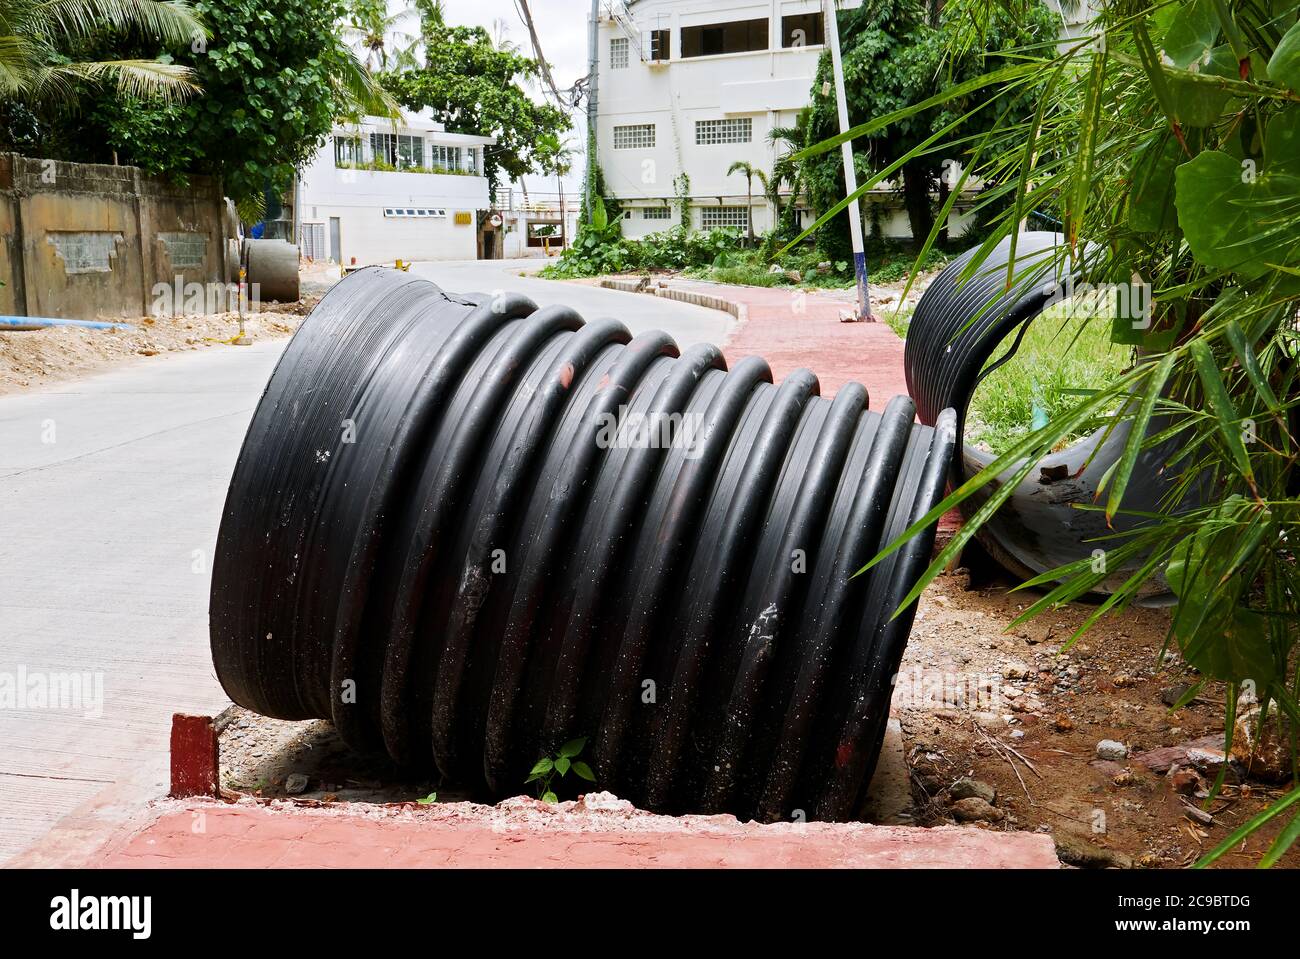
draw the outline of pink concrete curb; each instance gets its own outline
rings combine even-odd
[[[607,793],[599,793],[552,806],[523,796],[489,807],[466,803],[427,806],[355,804],[308,808],[286,802],[226,804],[203,800],[157,803],[153,821],[93,856],[86,866],[149,868],[224,867],[368,867],[663,868],[1060,868],[1050,836],[998,832],[969,827],[918,828],[847,823],[740,823],[730,816],[664,817],[639,810]]]

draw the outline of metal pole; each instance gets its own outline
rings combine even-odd
[[[588,58],[589,62],[587,115],[587,159],[584,188],[585,208],[589,219],[594,205],[595,173],[597,161],[596,138],[599,56],[598,30],[600,5],[598,0],[592,0],[589,27]]]
[[[856,279],[858,306],[857,320],[875,322],[871,310],[864,240],[859,200],[855,199],[849,205],[847,212],[850,220],[850,229]],[[836,12],[834,0],[823,0],[824,29],[826,40],[831,49],[834,83],[840,133],[848,132],[849,125]],[[852,196],[857,189],[851,141],[846,141],[841,145],[847,194]]]

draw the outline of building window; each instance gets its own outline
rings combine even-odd
[[[648,53],[650,61],[666,61],[671,59],[671,31],[667,29],[656,29],[650,31],[648,35]]]
[[[385,133],[370,133],[370,144],[375,164],[385,165],[398,169],[423,167],[423,138],[419,136]]]
[[[733,228],[747,231],[749,223],[749,208],[741,206],[724,206],[720,207],[701,207],[701,225],[702,229]]]
[[[384,216],[390,218],[446,218],[447,214],[446,209],[438,208],[384,208]]]
[[[683,27],[681,31],[681,54],[683,58],[768,50],[768,18],[756,19],[698,26]]]
[[[422,168],[424,164],[424,142],[422,137],[416,136],[398,135],[398,166],[404,168]]]
[[[671,211],[669,207],[664,206],[662,207],[647,207],[643,209],[643,218],[647,220],[667,220],[671,219]]]
[[[610,39],[610,63],[611,69],[623,69],[629,67],[629,39],[622,37]]]
[[[655,124],[636,124],[632,125],[617,126],[613,127],[613,148],[618,149],[647,149],[655,147]]]
[[[352,136],[335,136],[334,141],[335,163],[336,167],[345,168],[358,166],[362,161],[362,151],[360,137]]]
[[[431,164],[433,168],[445,170],[456,170],[461,168],[461,148],[456,146],[449,146],[437,144],[432,144],[430,150]]]
[[[747,143],[752,141],[752,117],[740,117],[715,120],[695,121],[695,141],[697,145],[710,145],[732,143]]]
[[[825,43],[823,14],[819,12],[807,14],[782,16],[782,47],[787,48],[821,45]]]

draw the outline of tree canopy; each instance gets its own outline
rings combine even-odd
[[[256,215],[265,192],[287,189],[295,170],[313,156],[331,130],[336,117],[361,110],[385,110],[380,91],[339,35],[337,24],[345,12],[342,0],[195,0],[189,6],[211,32],[164,44],[137,30],[105,29],[82,38],[76,51],[102,60],[156,56],[161,62],[182,67],[201,94],[180,102],[141,97],[136,91],[86,84],[78,97],[37,108],[27,131],[9,123],[8,140],[24,152],[86,162],[118,162],[181,178],[195,172],[223,177],[226,191],[248,216]]]
[[[532,100],[523,86],[539,77],[538,63],[507,44],[496,44],[485,28],[448,25],[436,0],[417,0],[425,58],[422,68],[384,74],[380,80],[404,107],[414,110],[429,108],[448,131],[495,136],[498,143],[485,152],[485,165],[493,193],[501,179],[513,180],[531,172],[554,173],[563,133],[571,127],[569,117],[557,106]]]
[[[944,90],[1007,64],[1010,51],[1056,39],[1058,25],[1043,4],[1030,3],[1014,14],[998,5],[972,42],[955,43],[957,34],[975,32],[960,4],[937,9],[937,0],[869,0],[862,7],[838,13],[849,120],[853,126],[922,102]],[[855,163],[860,179],[902,158],[937,131],[973,110],[979,111],[942,139],[950,143],[989,129],[996,117],[990,103],[998,91],[986,88],[931,109],[920,111],[874,134],[854,141]],[[962,160],[952,151],[913,157],[901,168],[902,194],[914,237],[919,242],[928,235],[933,223],[931,196],[946,159]],[[837,149],[808,159],[803,170],[814,208],[827,210],[846,194],[840,153]],[[815,76],[807,122],[807,144],[816,144],[838,133],[835,97],[822,94],[824,84],[831,80],[831,59],[826,52]],[[847,222],[838,216],[818,239],[829,252],[847,256]]]

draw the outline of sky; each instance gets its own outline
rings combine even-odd
[[[562,91],[587,72],[587,22],[590,11],[590,0],[528,0],[542,48],[551,65],[556,84]],[[514,0],[443,0],[444,14],[450,24],[485,27],[495,36],[499,24],[504,30],[505,39],[514,42],[525,54],[532,55],[529,34]],[[417,34],[419,22],[411,4],[402,0],[389,0],[389,12],[412,8],[405,31]],[[556,192],[555,178],[533,176],[527,178],[527,187],[532,191]],[[574,116],[574,131],[570,134],[577,152],[582,149],[585,125],[581,116]],[[577,172],[565,179],[565,193],[576,193],[580,188],[581,173]],[[531,93],[540,100],[540,89]],[[580,171],[583,163],[577,162],[574,167]]]

